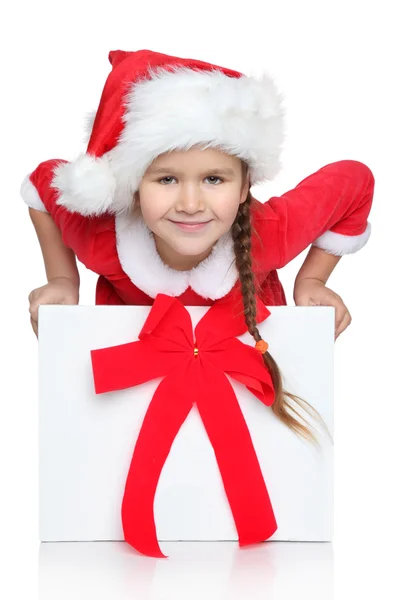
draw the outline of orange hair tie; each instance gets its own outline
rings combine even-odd
[[[262,340],[257,341],[255,345],[255,348],[261,352],[263,354],[266,352],[269,347],[269,344],[265,341],[261,339]]]

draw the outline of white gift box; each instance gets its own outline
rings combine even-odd
[[[41,541],[124,540],[121,519],[121,506],[125,483],[134,447],[145,413],[161,378],[131,388],[103,394],[95,394],[90,351],[136,341],[151,307],[141,306],[47,306],[39,307],[39,529]],[[227,376],[234,390],[251,435],[279,528],[268,540],[313,541],[331,541],[333,532],[333,391],[334,307],[267,307],[272,314],[258,327],[282,373],[284,389],[305,399],[319,412],[326,424],[328,432],[318,422],[296,407],[318,431],[319,448],[298,437],[243,385]],[[239,540],[213,450],[195,405],[175,439],[159,480],[154,505],[158,541],[193,540]],[[209,308],[187,306],[194,327]],[[237,339],[254,346],[254,339],[247,333]]]

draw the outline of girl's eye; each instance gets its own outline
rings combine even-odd
[[[168,176],[159,180],[159,182],[163,183],[164,182],[167,180],[176,179],[170,176]],[[212,180],[210,179],[222,181],[222,179],[216,176],[210,176],[205,179],[207,179]],[[214,182],[210,182],[213,184],[214,186]],[[169,183],[168,181],[167,184]]]
[[[206,179],[212,179],[222,181],[222,179],[216,176],[211,176]]]

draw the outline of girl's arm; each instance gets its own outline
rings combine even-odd
[[[325,285],[341,257],[329,253],[316,246],[311,246],[306,258],[295,279],[295,286],[300,280],[307,279],[316,279],[320,281]]]
[[[300,182],[296,187],[280,196],[270,198],[259,210],[264,219],[259,219],[261,236],[270,268],[282,268],[310,245],[336,257],[359,251],[368,241],[371,231],[371,225],[368,220],[373,198],[375,179],[368,166],[361,162],[353,160],[343,160],[326,165]],[[334,259],[313,249],[301,275],[315,271],[320,272],[321,278],[328,277],[336,263]]]
[[[29,213],[39,241],[44,261],[46,274],[48,282],[61,278],[66,278],[72,281],[79,290],[80,278],[79,273],[74,252],[64,244],[60,231],[49,213],[30,207],[29,208]]]
[[[77,278],[76,259],[93,271],[100,274],[104,274],[115,269],[113,256],[110,257],[105,249],[110,248],[111,254],[113,249],[112,244],[103,243],[106,236],[114,236],[113,225],[109,219],[92,218],[71,212],[57,203],[59,193],[52,187],[53,171],[56,165],[60,163],[62,159],[51,159],[41,163],[30,173],[23,180],[20,191],[23,200],[30,208],[30,214],[34,216],[34,225],[39,227],[38,235],[45,261],[49,266],[51,274],[54,270],[68,273],[68,277]],[[109,270],[104,273],[102,269]]]

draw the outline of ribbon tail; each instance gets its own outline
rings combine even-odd
[[[187,379],[188,365],[179,365],[179,371],[175,370],[168,375],[160,384],[155,392],[144,419],[134,450],[126,482],[121,512],[125,540],[134,548],[142,554],[153,557],[166,557],[161,551],[157,538],[154,516],[154,502],[157,486],[162,469],[178,431],[186,419],[193,405],[193,401]]]
[[[263,541],[271,537],[277,529],[277,524],[268,492],[248,428],[232,386],[222,371],[202,359],[203,368],[198,370],[198,376],[196,382],[196,398],[198,409],[214,451],[238,534],[239,545],[243,546]]]

